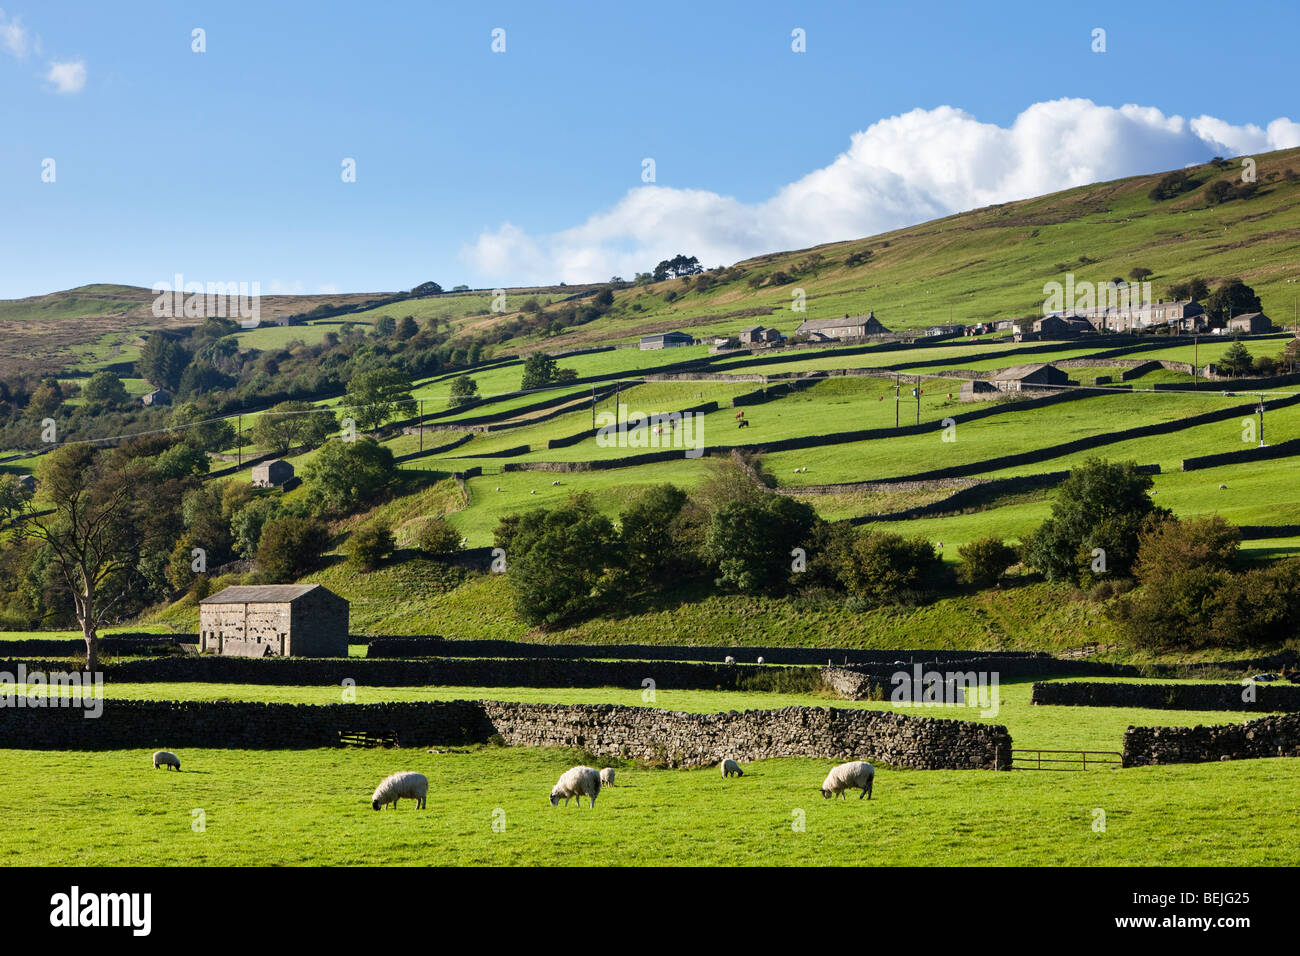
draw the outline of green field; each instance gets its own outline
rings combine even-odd
[[[832,760],[776,759],[747,764],[744,778],[722,781],[717,769],[659,770],[562,749],[474,746],[441,750],[183,750],[181,774],[151,769],[149,742],[132,751],[89,752],[0,750],[0,768],[9,783],[0,794],[0,815],[12,834],[0,856],[6,866],[66,863],[66,846],[76,846],[79,865],[711,865],[1297,865],[1300,849],[1288,834],[1300,784],[1292,761],[1272,759],[1073,773],[903,770],[879,766],[872,801],[826,801],[817,790]],[[1009,726],[1016,747],[1117,749],[1125,725],[1231,722],[1240,714],[1030,706],[1028,682],[1003,685],[997,722]],[[483,697],[544,702],[640,703],[639,689],[435,688],[359,688],[358,701]],[[189,684],[109,685],[110,696],[338,703],[338,689]],[[550,807],[546,797],[562,771],[584,760],[617,767],[616,786],[603,790],[594,810]],[[699,711],[833,702],[816,696],[662,691],[655,705]],[[400,769],[420,771],[431,779],[427,811],[405,802],[395,813],[370,810],[369,793],[383,776]],[[967,708],[921,708],[921,716],[979,717]],[[1105,831],[1094,830],[1098,809],[1104,811]]]

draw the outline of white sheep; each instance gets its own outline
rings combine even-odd
[[[557,486],[561,485],[559,480],[556,480],[552,482],[552,486]]]
[[[179,759],[174,753],[160,750],[153,754],[152,762],[154,769],[172,767],[179,772],[181,768]]]
[[[844,795],[848,789],[862,789],[859,799],[871,796],[874,774],[874,769],[871,764],[861,761],[854,761],[833,767],[822,784],[821,791],[824,798],[831,798],[837,794],[846,799]]]
[[[613,786],[615,778],[615,769],[606,767],[600,770],[599,774],[601,787]]]
[[[721,764],[721,773],[724,778],[732,776],[743,776],[743,771],[737,762],[731,758],[725,758]]]
[[[390,802],[396,811],[398,801],[402,798],[417,800],[417,809],[425,809],[428,786],[428,780],[425,775],[410,771],[399,771],[382,780],[372,795],[372,808],[379,811]]]
[[[729,655],[725,657],[724,662],[726,664],[734,664],[735,660],[734,656]]]
[[[594,802],[601,788],[601,776],[599,771],[587,766],[576,766],[567,771],[559,778],[550,795],[550,803],[554,808],[563,797],[566,808],[570,798],[576,798],[578,807],[581,807],[581,797],[585,795],[589,798],[592,808],[594,808]]]
[[[763,656],[759,656],[756,662],[760,665],[765,663],[765,659]]]

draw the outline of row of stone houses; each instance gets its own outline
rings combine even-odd
[[[1153,326],[1167,326],[1178,332],[1202,331],[1209,322],[1205,307],[1193,299],[1124,306],[1099,306],[1076,310],[1054,311],[1033,322],[1033,332],[1048,336],[1070,336],[1090,331],[1126,332]],[[1233,316],[1226,324],[1228,331],[1249,334],[1269,332],[1274,324],[1262,311]]]
[[[867,315],[851,316],[847,314],[840,318],[824,319],[811,319],[803,321],[796,330],[796,335],[806,335],[808,340],[812,342],[853,339],[890,334],[890,330],[881,324],[872,311]]]

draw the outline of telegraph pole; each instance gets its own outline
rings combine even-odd
[[[917,374],[916,379],[915,398],[916,396],[916,423],[919,427],[921,414],[921,376]]]
[[[1194,334],[1194,360],[1192,366],[1192,376],[1194,389],[1199,389],[1198,378],[1198,350],[1199,336]]]
[[[237,435],[236,439],[237,451],[237,463],[238,467],[242,467],[242,414],[237,417]]]
[[[1264,396],[1260,393],[1259,398],[1258,414],[1259,418],[1259,443],[1260,447],[1264,447],[1265,443],[1264,438]]]
[[[896,375],[896,380],[895,389],[896,393],[895,410],[895,427],[899,428],[899,409],[901,401],[901,387],[900,376]]]
[[[424,406],[424,399],[419,400],[419,410],[417,423],[417,427],[419,438],[419,450],[422,454],[423,448],[423,428]]]
[[[596,427],[596,392],[594,384],[592,386],[592,402],[591,406],[592,418],[592,425],[593,431]]]

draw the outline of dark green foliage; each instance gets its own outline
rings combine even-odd
[[[397,546],[389,523],[381,519],[375,519],[355,531],[348,540],[348,563],[352,566],[364,571],[372,571],[386,558],[390,556]]]
[[[1253,359],[1251,354],[1244,344],[1237,339],[1225,351],[1217,363],[1219,370],[1230,375],[1240,375],[1249,374],[1253,369]]]
[[[417,538],[417,548],[426,555],[440,555],[451,554],[460,550],[462,535],[443,517],[431,517],[422,523]]]
[[[985,537],[971,542],[959,548],[958,552],[962,562],[958,571],[959,579],[965,583],[983,586],[995,586],[1006,571],[1018,561],[1018,551],[998,537]]]
[[[1253,289],[1237,278],[1228,279],[1210,295],[1206,303],[1206,312],[1210,320],[1220,325],[1226,324],[1228,320],[1238,315],[1263,311],[1261,301]]]
[[[353,418],[362,429],[374,430],[398,414],[412,414],[416,407],[411,395],[411,382],[408,376],[393,368],[377,368],[354,376],[348,384],[343,414]]]
[[[384,495],[395,473],[395,462],[391,450],[368,436],[352,442],[338,440],[327,442],[305,470],[308,499],[326,511],[334,513],[350,513],[375,503]]]
[[[621,562],[618,537],[612,523],[597,511],[588,496],[576,496],[563,506],[551,510],[539,509],[521,514],[507,537],[506,562],[516,610],[524,620],[534,625],[555,626],[579,620],[603,608],[614,595],[614,573]]]
[[[315,519],[292,516],[281,516],[270,520],[263,527],[257,551],[257,563],[259,570],[273,582],[289,582],[316,568],[330,543],[329,532],[323,523]]]
[[[689,561],[689,556],[679,533],[679,518],[688,499],[685,492],[670,484],[653,486],[641,492],[620,516],[621,535],[626,571],[635,581],[645,587],[660,585]]]
[[[119,408],[129,403],[130,398],[122,381],[118,376],[106,370],[102,370],[92,375],[82,390],[82,396],[91,410]]]
[[[791,584],[793,551],[807,540],[816,520],[815,510],[808,504],[787,496],[765,493],[756,501],[735,500],[723,505],[713,513],[705,543],[705,555],[718,570],[717,584],[724,588],[751,593],[779,593]]]
[[[476,381],[466,374],[453,379],[450,386],[450,405],[457,406],[467,404],[478,398],[478,386]]]
[[[1134,462],[1115,463],[1093,458],[1074,470],[1060,486],[1049,518],[1031,535],[1022,547],[1022,557],[1029,565],[1052,581],[1090,582],[1094,564],[1103,561],[1106,574],[1127,575],[1136,555],[1139,532],[1146,517],[1157,510],[1148,493],[1153,484],[1151,477],[1139,472]]]
[[[294,400],[279,403],[259,417],[252,431],[252,438],[260,446],[283,455],[296,447],[314,448],[324,443],[338,426],[333,410],[312,405],[308,402]]]
[[[852,596],[870,605],[917,602],[928,588],[939,560],[932,543],[922,538],[906,538],[899,534],[861,529],[841,560],[840,579]]]
[[[1166,174],[1148,194],[1153,201],[1161,201],[1173,198],[1196,187],[1196,183],[1184,170],[1177,170]]]

